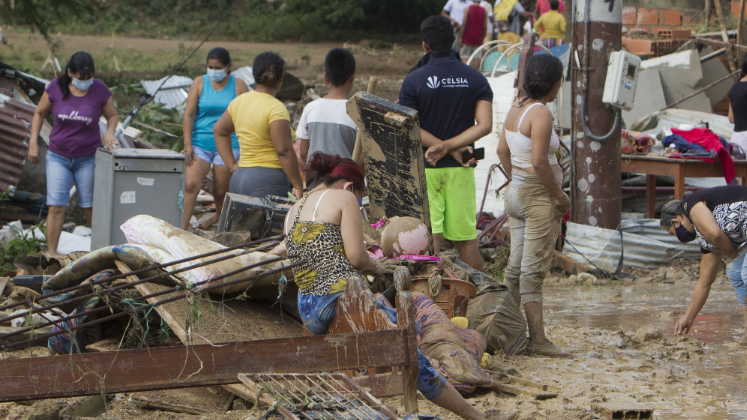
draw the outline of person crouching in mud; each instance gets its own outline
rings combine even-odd
[[[271,252],[280,255],[286,251],[299,256],[309,262],[293,269],[298,289],[298,307],[305,327],[315,335],[325,334],[330,323],[334,319],[337,299],[343,294],[348,279],[354,276],[362,278],[362,271],[380,275],[393,272],[396,266],[389,261],[376,260],[370,257],[364,244],[363,223],[358,201],[365,187],[362,171],[353,160],[316,152],[311,157],[305,169],[309,190],[287,213],[283,231],[287,234],[285,243]],[[469,420],[514,420],[519,413],[484,413],[479,411],[463,398],[458,392],[429,362],[422,353],[418,351],[419,370],[417,388],[428,400]]]
[[[699,278],[686,313],[678,321],[675,326],[675,334],[687,334],[691,329],[695,319],[708,298],[711,286],[715,280],[722,258],[726,257],[726,274],[733,286],[746,324],[747,324],[747,262],[742,247],[747,241],[747,186],[722,186],[699,191],[688,195],[680,201],[672,201],[664,205],[660,224],[669,234],[677,237],[680,242],[686,243],[698,239],[702,252]]]

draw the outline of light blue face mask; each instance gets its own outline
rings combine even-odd
[[[207,74],[212,81],[217,82],[221,82],[227,75],[226,69],[211,69],[207,68]]]
[[[86,91],[90,88],[94,81],[94,78],[93,78],[86,80],[81,80],[74,78],[72,78],[72,84],[78,89],[82,91]]]

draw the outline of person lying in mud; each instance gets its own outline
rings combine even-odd
[[[295,280],[298,286],[298,307],[305,327],[315,335],[325,334],[330,323],[334,319],[336,302],[344,290],[348,279],[354,276],[362,278],[362,271],[381,275],[394,272],[395,265],[388,261],[374,260],[368,253],[364,243],[363,222],[358,203],[365,186],[361,170],[353,160],[316,152],[311,157],[305,169],[309,190],[291,209],[286,218],[284,231],[287,235],[285,246],[276,248],[273,253],[280,254],[287,251],[307,260],[307,264],[294,268]],[[434,368],[422,353],[418,350],[419,370],[417,389],[431,402],[470,420],[513,420],[519,413],[480,412],[462,397],[454,387]],[[390,309],[380,306],[385,312]]]
[[[699,191],[688,195],[680,201],[672,201],[664,205],[660,225],[672,235],[676,236],[680,242],[686,243],[698,239],[702,251],[699,280],[695,288],[687,311],[676,323],[675,334],[687,334],[691,329],[695,319],[707,300],[711,286],[715,280],[722,258],[726,258],[726,273],[734,288],[743,316],[747,325],[747,263],[742,247],[747,241],[747,186],[737,186],[716,187]]]

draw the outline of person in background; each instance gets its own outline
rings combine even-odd
[[[183,119],[184,150],[187,158],[186,163],[184,202],[182,229],[187,230],[194,211],[196,200],[204,180],[213,165],[213,196],[215,201],[216,215],[202,226],[206,227],[220,218],[224,200],[231,178],[231,172],[226,167],[217,150],[212,128],[234,98],[249,91],[245,82],[231,75],[231,60],[229,52],[225,49],[219,47],[211,50],[207,56],[207,74],[195,78],[190,88]],[[231,146],[235,159],[239,159],[239,148],[238,139],[234,132],[231,136]]]
[[[697,239],[701,248],[700,275],[687,310],[675,325],[675,334],[687,334],[692,329],[695,319],[706,302],[721,265],[722,258],[726,256],[726,275],[732,284],[744,319],[747,325],[747,261],[743,247],[747,240],[747,186],[730,185],[711,188],[691,193],[686,196],[680,201],[671,201],[662,207],[660,226],[681,242],[686,243]],[[747,335],[740,340],[744,343]]]
[[[335,48],[329,51],[325,59],[325,81],[331,85],[329,94],[306,105],[301,116],[296,134],[300,142],[300,153],[302,161],[305,165],[308,156],[318,151],[331,155],[337,155],[350,160],[354,149],[357,131],[357,126],[347,114],[346,107],[348,96],[355,82],[356,63],[353,54],[346,48]]]
[[[550,0],[537,0],[534,11],[534,16],[535,20],[539,19],[543,15],[551,10]],[[566,6],[563,0],[558,0],[559,5],[557,10],[562,14],[566,11]]]
[[[274,97],[282,87],[285,62],[278,54],[271,52],[263,52],[256,57],[253,64],[253,75],[256,81],[255,90],[234,99],[215,125],[213,130],[217,149],[221,158],[232,174],[228,192],[255,197],[264,198],[270,195],[285,197],[290,191],[297,198],[301,197],[303,189],[303,182],[299,171],[298,160],[292,145],[293,139],[288,111],[284,104]],[[231,144],[231,135],[234,131],[239,139],[240,157],[237,164]]]
[[[565,36],[566,23],[565,18],[562,14],[558,12],[559,0],[550,0],[550,5],[551,9],[549,12],[542,14],[540,18],[533,24],[534,30],[540,35],[540,42],[547,48],[551,48],[563,44]]]
[[[730,122],[734,124],[734,131],[730,141],[738,145],[747,153],[747,55],[744,56],[741,66],[740,80],[732,86],[729,92],[729,96],[730,104],[728,116]]]
[[[51,110],[53,117],[53,125],[49,138],[49,148],[46,157],[47,203],[49,207],[46,223],[47,250],[56,254],[73,183],[76,187],[79,207],[83,210],[89,228],[92,220],[95,153],[102,144],[99,121],[103,114],[107,122],[107,129],[103,143],[111,150],[119,144],[114,135],[118,122],[118,116],[112,100],[112,93],[102,81],[95,78],[95,68],[93,58],[89,53],[80,51],[72,55],[63,73],[48,84],[37,106],[31,123],[28,154],[28,161],[36,165],[40,162],[38,138],[44,120]]]
[[[463,23],[460,31],[463,35],[460,41],[460,55],[463,62],[466,64],[469,58],[483,43],[487,30],[488,17],[484,8],[480,6],[480,0],[472,0],[472,5],[464,11],[464,16]],[[479,68],[480,60],[482,57],[482,51],[470,63],[474,68]]]
[[[533,15],[529,14],[517,0],[503,0],[496,4],[494,11],[494,17],[499,34],[498,39],[510,42],[516,44],[521,42],[521,17],[528,18]]]
[[[499,142],[497,153],[504,169],[511,180],[505,198],[505,203],[511,236],[509,261],[504,273],[504,282],[513,295],[518,305],[524,304],[530,336],[526,354],[539,356],[572,358],[545,337],[543,317],[542,289],[545,276],[551,267],[554,249],[561,227],[561,219],[570,207],[570,199],[562,190],[563,171],[558,162],[555,153],[560,147],[560,139],[553,129],[554,117],[545,104],[554,101],[562,85],[563,67],[560,59],[548,54],[533,56],[527,66],[524,88],[526,96],[517,99],[508,114]]]
[[[479,5],[484,8],[487,14],[488,18],[487,29],[485,37],[482,43],[486,43],[494,40],[494,36],[495,22],[493,10],[493,6],[490,2],[486,0],[482,0]]]
[[[462,261],[479,271],[483,270],[482,258],[477,246],[476,223],[476,193],[473,160],[462,163],[462,153],[471,149],[476,141],[490,133],[492,129],[492,105],[493,93],[485,77],[478,71],[461,62],[458,54],[450,49],[454,36],[448,19],[442,16],[430,16],[421,23],[421,35],[426,53],[418,63],[417,68],[404,79],[399,96],[399,104],[418,111],[420,117],[422,145],[425,151],[425,171],[430,209],[434,252],[438,254],[443,237],[453,242]]]
[[[441,15],[450,19],[453,26],[454,37],[454,41],[451,47],[454,51],[459,51],[459,43],[461,35],[460,33],[460,29],[463,23],[464,13],[467,8],[471,6],[471,2],[467,0],[449,0],[442,10]]]

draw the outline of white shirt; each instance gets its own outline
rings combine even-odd
[[[488,18],[487,25],[487,34],[492,36],[493,32],[493,25],[490,19],[490,18],[494,16],[493,9],[493,7],[490,2],[489,2],[485,0],[481,1],[480,6],[484,8],[486,10]],[[500,3],[501,0],[497,0],[497,3]]]
[[[355,142],[358,127],[348,115],[346,109],[347,100],[328,99],[322,98],[305,105],[296,133],[297,138],[310,141],[308,153],[309,158],[315,151],[321,151],[330,155],[338,155],[344,158],[351,158]]]
[[[444,6],[443,10],[449,13],[450,17],[456,21],[459,26],[463,24],[465,10],[471,5],[472,5],[472,1],[464,0],[448,0],[447,4]]]

